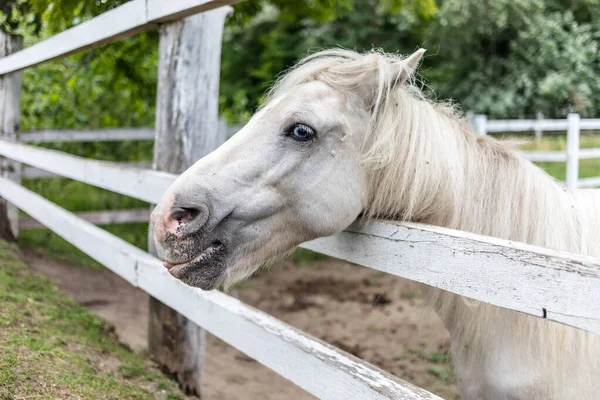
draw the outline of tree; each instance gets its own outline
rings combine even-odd
[[[440,11],[428,34],[439,52],[433,65],[430,77],[440,97],[457,99],[467,109],[487,114],[496,118],[508,118],[531,117],[541,110],[546,116],[563,117],[570,112],[578,112],[584,115],[600,115],[600,99],[597,95],[600,89],[600,30],[597,22],[600,15],[600,2],[596,0],[567,1],[563,0],[459,0],[444,0],[441,4]]]
[[[290,67],[309,51],[338,46],[360,50],[368,50],[379,46],[387,51],[407,53],[413,51],[423,43],[425,30],[437,12],[437,6],[433,0],[416,1],[346,0],[342,2],[328,1],[320,7],[306,7],[306,4],[318,2],[256,1],[240,3],[238,7],[249,7],[253,12],[250,19],[245,14],[229,24],[224,38],[221,83],[221,111],[230,122],[245,121],[261,101],[263,94],[281,72]]]

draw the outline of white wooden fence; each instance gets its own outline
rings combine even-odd
[[[303,247],[405,278],[411,279],[477,300],[566,324],[600,335],[600,259],[550,250],[538,247],[431,226],[380,221],[366,226],[354,225],[344,232],[307,243]],[[247,354],[319,398],[331,399],[440,399],[433,395],[288,325],[221,292],[206,293],[187,286],[172,278],[156,258],[19,185],[7,169],[0,178],[0,197],[13,204],[93,258],[125,279],[233,346]],[[232,2],[223,0],[134,0],[106,14],[27,49],[0,60],[0,74],[7,74],[38,63],[135,33],[153,23],[177,18]],[[0,156],[24,164],[155,204],[177,176],[167,173],[82,158],[0,137]],[[88,215],[88,220],[107,218]],[[24,226],[32,224],[32,220],[25,220]],[[87,23],[89,30],[80,28]]]
[[[539,113],[537,119],[529,120],[488,120],[486,115],[467,113],[468,119],[473,127],[479,135],[520,132],[534,132],[537,140],[541,139],[543,131],[566,131],[567,139],[567,147],[565,151],[533,151],[521,152],[525,157],[534,162],[566,162],[566,186],[570,188],[588,188],[600,186],[600,172],[598,177],[579,178],[579,160],[600,158],[600,148],[594,148],[580,149],[580,135],[582,130],[591,130],[600,131],[600,119],[581,119],[579,114],[574,113],[568,115],[567,119],[544,119]]]

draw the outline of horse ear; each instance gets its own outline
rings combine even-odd
[[[396,84],[402,83],[409,79],[412,74],[416,71],[417,67],[427,49],[420,48],[408,57],[399,62],[398,75],[396,80]]]

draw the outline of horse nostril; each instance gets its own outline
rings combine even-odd
[[[201,210],[194,208],[182,207],[178,207],[180,208],[175,208],[171,210],[171,219],[177,220],[180,224],[187,223],[193,220],[200,214]]]
[[[170,211],[170,221],[177,221],[177,226],[172,228],[177,230],[177,233],[186,235],[195,233],[203,227],[209,218],[209,212],[208,207],[204,204],[196,204],[192,206],[183,206],[173,207]]]

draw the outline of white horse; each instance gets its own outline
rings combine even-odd
[[[289,251],[302,242],[340,232],[359,217],[374,218],[380,217],[422,222],[567,251],[600,256],[600,191],[562,189],[552,178],[504,144],[490,138],[477,136],[450,106],[430,102],[410,80],[422,56],[422,49],[407,58],[376,52],[361,54],[344,50],[328,50],[306,57],[274,86],[264,107],[232,139],[188,169],[175,181],[153,213],[154,233],[159,255],[173,276],[188,284],[207,290],[234,283],[250,275],[261,265]],[[600,337],[545,320],[484,304],[467,304],[462,297],[431,288],[425,289],[451,335],[453,359],[463,399],[587,400],[600,398]]]

